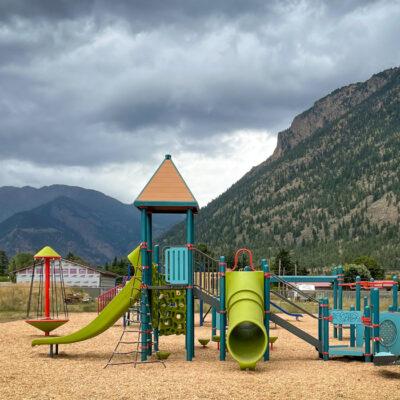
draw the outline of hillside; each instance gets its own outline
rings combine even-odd
[[[201,210],[196,222],[198,242],[204,242],[221,254],[229,253],[239,246],[247,246],[253,249],[257,257],[272,257],[280,247],[290,248],[301,264],[307,266],[319,266],[348,261],[361,254],[373,255],[387,268],[400,268],[400,68],[393,68],[375,75],[366,82],[353,84],[337,90],[315,103],[313,107],[296,117],[289,129],[278,134],[278,145],[272,157],[253,169],[228,190]],[[178,243],[182,242],[179,225],[164,237],[165,241]]]
[[[133,205],[124,204],[98,191],[77,187],[61,185],[54,185],[38,189],[27,187],[20,188],[10,187],[0,187],[0,207],[2,219],[0,219],[0,249],[5,250],[10,257],[18,252],[35,252],[47,243],[52,246],[64,256],[70,251],[95,264],[100,264],[111,260],[116,256],[125,256],[140,239],[140,214]],[[179,220],[175,216],[161,216],[155,219],[154,231],[155,237]]]

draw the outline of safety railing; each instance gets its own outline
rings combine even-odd
[[[298,294],[302,297],[312,302],[319,303],[319,301],[315,298],[309,295],[303,291],[298,288],[297,286],[290,283],[286,281],[278,276],[274,274],[271,274],[271,278],[272,277],[278,282],[282,285],[287,287],[288,288],[289,288]]]
[[[119,292],[123,287],[123,283],[112,288],[100,295],[99,295],[97,300],[98,306],[98,313],[100,313],[107,305]]]
[[[219,261],[206,254],[195,248],[193,251],[193,259],[194,281],[194,285],[199,287],[201,290],[206,292],[212,296],[217,297],[219,296]]]

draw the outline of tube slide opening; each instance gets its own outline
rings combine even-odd
[[[228,340],[229,340],[229,347],[231,354],[235,359],[240,358],[243,362],[250,363],[256,363],[264,354],[267,343],[265,332],[255,323],[248,321],[244,321],[234,327],[230,333]]]

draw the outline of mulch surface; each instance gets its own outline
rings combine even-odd
[[[60,346],[60,356],[52,359],[47,356],[48,346],[31,348],[30,342],[36,335],[37,331],[23,321],[0,323],[0,399],[129,399],[246,399],[352,399],[381,398],[400,399],[400,366],[376,367],[369,363],[345,359],[338,359],[325,362],[320,360],[314,348],[281,328],[271,329],[271,336],[279,336],[268,363],[258,363],[256,371],[241,371],[228,354],[226,362],[220,362],[216,343],[209,343],[207,348],[202,348],[197,339],[210,337],[210,321],[206,321],[206,326],[196,328],[196,357],[191,363],[185,361],[184,336],[161,337],[160,349],[172,352],[164,368],[161,364],[127,365],[104,367],[122,332],[121,319],[117,324],[99,336],[88,341]],[[85,325],[97,315],[92,313],[72,314],[69,322],[55,332],[60,335],[74,331]],[[317,327],[316,321],[308,317],[298,322],[287,319],[315,336]]]

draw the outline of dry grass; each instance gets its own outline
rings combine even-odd
[[[0,322],[19,318],[23,318],[26,314],[30,288],[30,284],[12,284],[8,285],[0,285]],[[71,312],[89,312],[97,310],[97,303],[93,300],[92,302],[86,303],[72,304],[68,305],[68,310]],[[66,294],[79,292],[78,289],[66,287]],[[34,299],[37,294],[38,288],[36,284],[33,289],[34,293]],[[34,311],[34,304],[32,307]],[[57,290],[60,290],[59,286]]]
[[[162,337],[160,349],[172,352],[164,368],[160,364],[138,365],[135,370],[132,365],[103,368],[117,341],[122,329],[120,322],[101,335],[88,341],[60,347],[60,357],[53,359],[47,357],[47,347],[31,347],[30,343],[37,331],[22,321],[15,321],[0,324],[0,363],[2,372],[0,376],[0,398],[5,399],[82,399],[103,399],[107,398],[130,399],[216,399],[227,398],[231,400],[240,399],[351,399],[384,398],[399,399],[400,367],[378,367],[358,361],[340,360],[325,362],[319,360],[313,348],[281,328],[272,330],[271,335],[279,337],[269,363],[259,363],[255,372],[242,372],[228,354],[227,362],[219,362],[215,343],[210,343],[206,349],[202,349],[197,339],[210,336],[210,325],[196,329],[196,359],[191,364],[185,361],[184,336]],[[96,316],[92,314],[73,314],[70,322],[59,329],[57,333],[62,334],[78,329]],[[306,318],[301,322],[293,322],[311,333],[316,334],[316,322],[310,318]]]

